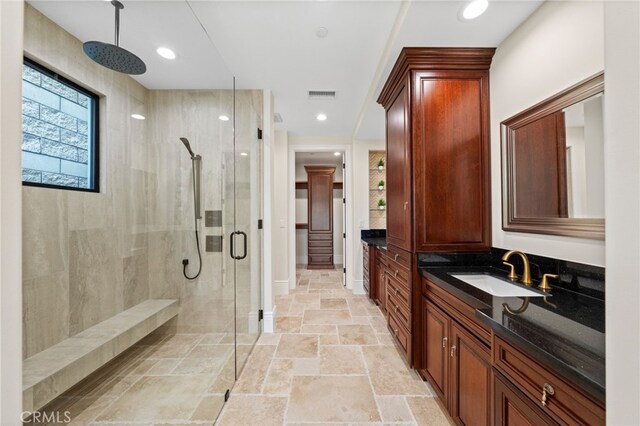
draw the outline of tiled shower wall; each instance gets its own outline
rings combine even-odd
[[[101,190],[99,194],[23,186],[23,357],[28,357],[148,298],[148,243],[145,234],[148,212],[146,180],[148,175],[146,155],[147,147],[146,123],[130,119],[131,114],[145,108],[149,91],[132,79],[99,66],[86,58],[80,42],[27,4],[25,8],[25,55],[105,96],[101,101]]]
[[[150,91],[128,77],[103,68],[85,57],[80,42],[30,6],[25,5],[25,52],[31,58],[100,94],[101,127],[100,194],[23,186],[23,358],[29,357],[149,298],[179,298],[182,310],[174,326],[193,331],[225,331],[232,319],[233,285],[225,285],[224,253],[205,253],[204,235],[223,235],[223,228],[200,228],[204,267],[200,279],[188,282],[182,275],[182,258],[190,259],[189,270],[191,274],[198,264],[193,231],[193,202],[190,158],[178,138],[187,136],[195,151],[203,156],[203,209],[224,210],[224,176],[222,165],[231,160],[224,152],[231,147],[231,125],[216,119],[222,112],[231,115],[231,91]],[[260,110],[261,96],[260,91],[241,91],[236,94],[237,122],[241,123]],[[144,114],[148,119],[143,121],[130,119],[133,113]]]

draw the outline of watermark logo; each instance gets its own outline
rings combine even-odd
[[[42,423],[65,424],[71,422],[71,413],[68,411],[61,412],[59,411],[52,411],[48,412],[44,411],[23,411],[21,414],[21,419],[23,423],[28,424]]]

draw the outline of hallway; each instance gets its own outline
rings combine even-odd
[[[218,420],[219,425],[368,424],[427,425],[452,425],[433,396],[427,384],[408,368],[397,351],[382,314],[364,295],[355,296],[342,287],[340,270],[308,270],[298,269],[297,274],[297,287],[289,296],[277,296],[277,333],[262,335]]]

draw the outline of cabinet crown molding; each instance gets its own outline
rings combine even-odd
[[[496,48],[454,48],[432,47],[404,47],[401,52],[376,102],[387,108],[398,86],[405,82],[407,74],[414,69],[418,69],[422,71],[437,70],[489,70]]]

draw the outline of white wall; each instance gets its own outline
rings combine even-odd
[[[363,229],[369,229],[369,151],[378,151],[386,149],[386,145],[384,140],[355,140],[353,144],[353,207],[353,227],[355,236],[352,242],[353,246],[354,268],[354,277],[358,277],[354,282],[354,293],[364,293],[362,282],[363,275],[362,266],[362,247],[360,239],[360,231]]]
[[[638,281],[640,254],[640,40],[640,5],[637,1],[629,2],[608,1],[605,6],[605,145],[605,180],[607,259],[606,279],[607,283],[606,306],[606,348],[607,425],[640,425],[640,321],[640,288]]]
[[[502,231],[502,215],[500,129],[500,122],[537,103],[604,69],[604,34],[603,3],[598,1],[590,2],[552,2],[545,3],[498,47],[491,68],[491,145],[492,215],[493,245],[502,248],[516,248],[536,254],[601,266],[605,264],[605,241],[509,232]]]
[[[21,115],[23,35],[23,9],[24,5],[22,1],[1,1],[0,6],[0,96],[0,425],[14,425],[21,424],[20,415],[22,404],[22,266],[21,192],[21,133],[22,119]]]
[[[273,155],[272,210],[273,214],[272,219],[272,232],[273,274],[274,294],[288,294],[289,278],[288,239],[287,230],[288,222],[287,218],[288,188],[287,180],[288,158],[288,142],[287,133],[282,131],[276,131],[273,148]]]

